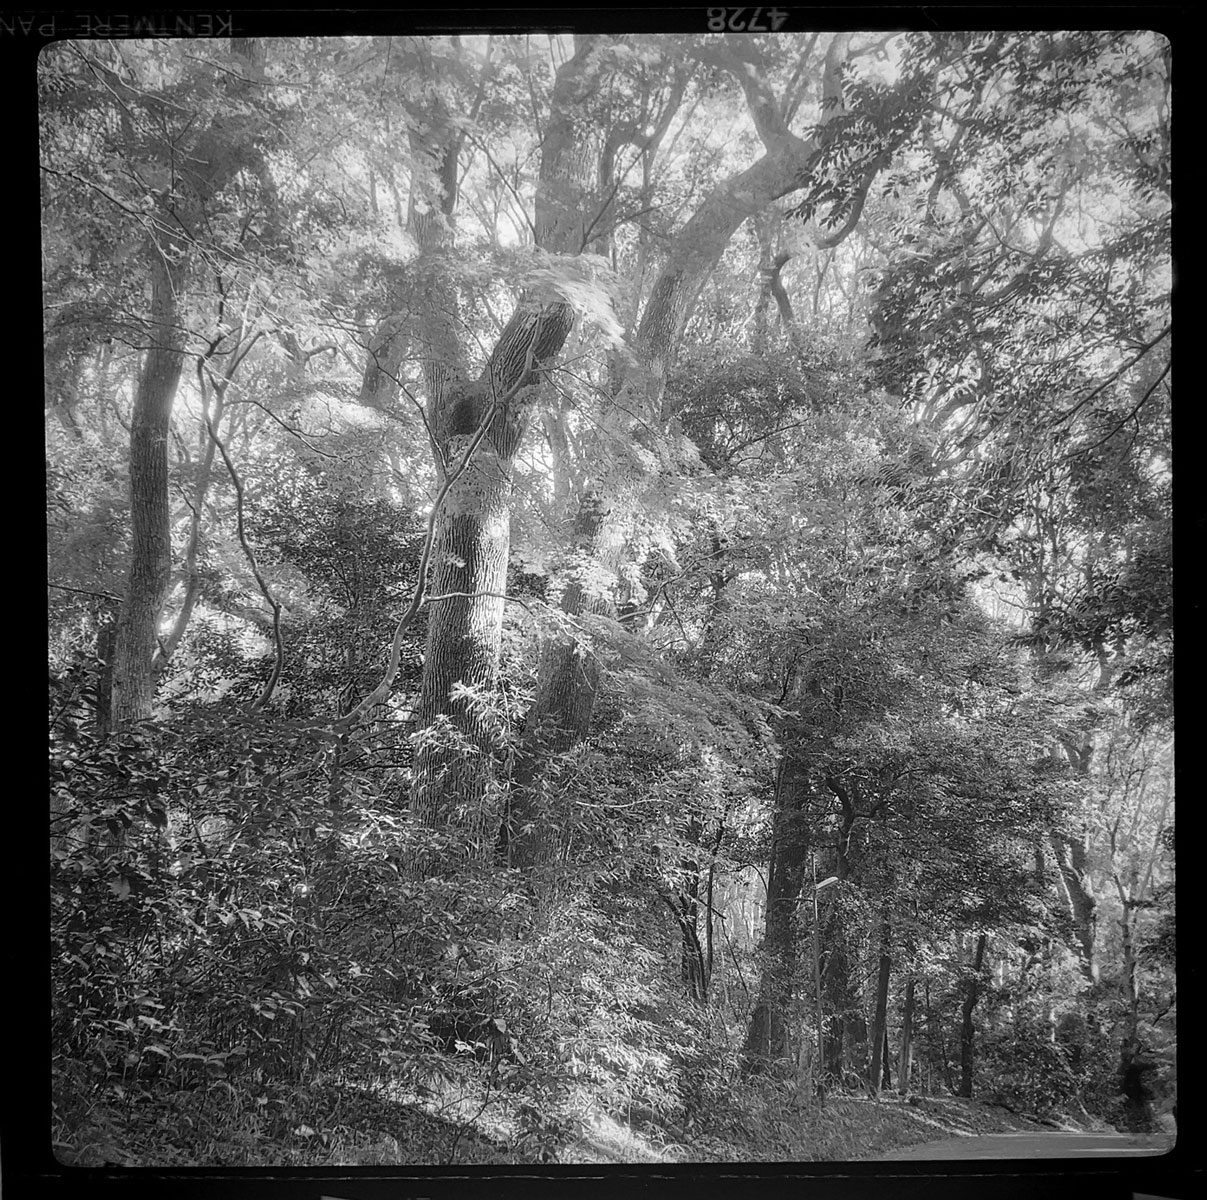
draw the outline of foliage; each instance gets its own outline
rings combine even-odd
[[[1036,1116],[1082,1111],[1122,1122],[1173,1089],[1172,549],[1170,495],[1168,51],[1158,35],[1084,32],[757,36],[726,50],[694,34],[305,40],[57,43],[41,59],[50,659],[52,1029],[56,1153],[71,1163],[297,1165],[553,1161],[619,1128],[633,1158],[844,1158],[937,1121],[970,1051],[976,1094]],[[171,264],[183,364],[162,461],[173,575],[159,625],[151,719],[113,728],[114,627],[136,590],[129,428],[156,322],[147,285],[157,261]],[[514,459],[483,441],[465,492],[439,492],[453,465],[436,436],[443,390],[468,407],[504,332],[543,304],[573,311],[574,331],[484,429],[518,436]],[[505,593],[439,599],[495,602],[503,615],[449,642],[482,662],[449,692],[466,713],[419,715],[442,650],[430,644],[433,529],[489,528]],[[767,206],[697,271],[717,218],[805,138],[784,215]],[[908,1006],[914,1030],[905,1101],[866,1102],[882,958],[893,1077]],[[785,1059],[760,1076],[743,1074],[745,1037],[760,1003],[783,1018]],[[518,812],[543,846],[536,864],[512,862],[502,819]],[[449,770],[429,811],[409,798],[430,748]],[[577,253],[547,247],[563,186],[572,192]],[[567,726],[545,743],[531,715],[548,695]],[[482,788],[466,802],[455,780],[469,759]],[[787,888],[786,913],[769,914],[769,883]],[[556,647],[571,654],[567,679],[547,670]],[[484,478],[507,494],[486,514]]]

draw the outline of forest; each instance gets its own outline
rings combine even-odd
[[[72,1166],[333,1166],[851,1160],[949,1128],[1048,1122],[1149,1134],[1175,1131],[1170,45],[1145,32],[560,33],[57,41],[38,58],[46,481],[52,1152]]]

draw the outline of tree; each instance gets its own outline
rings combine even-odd
[[[278,39],[269,44],[62,44],[43,57],[45,241],[56,1138],[82,1160],[234,1162],[528,1159],[573,1150],[574,1115],[593,1110],[718,1155],[791,1158],[833,1152],[837,1114],[814,1111],[827,1093],[950,1090],[1042,1115],[1069,1108],[1143,1125],[1168,1102],[1176,1015],[1169,947],[1172,807],[1167,60],[1155,35],[1014,33],[915,35],[579,35]],[[412,1097],[389,1108],[392,1143],[372,1117],[345,1138],[339,1122],[377,1107],[387,1079]],[[470,1139],[476,1111],[514,1132],[505,1151]]]

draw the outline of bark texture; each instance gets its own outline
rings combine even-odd
[[[891,967],[891,928],[886,915],[882,924],[872,1039],[872,1055],[869,1076],[869,1084],[874,1091],[879,1089],[885,1081],[882,1076],[887,1074],[888,1062],[887,1035],[887,1005]]]
[[[131,560],[117,623],[113,656],[110,725],[118,727],[149,718],[154,698],[159,625],[171,583],[171,518],[167,451],[173,405],[182,369],[185,344],[183,297],[188,278],[189,232],[205,229],[210,203],[243,168],[263,164],[263,147],[256,141],[233,140],[220,115],[196,131],[187,144],[175,142],[162,153],[179,167],[179,193],[159,215],[155,228],[184,232],[161,233],[147,244],[151,296],[147,322],[148,344],[134,398],[130,446]],[[242,72],[231,85],[234,96],[245,95],[263,69],[265,48],[259,40],[233,39],[231,45]]]
[[[773,821],[771,859],[768,874],[762,973],[759,991],[743,1050],[743,1070],[748,1073],[770,1070],[775,1062],[791,1056],[791,1011],[796,963],[797,931],[795,913],[804,879],[809,850],[808,816],[804,808],[805,782],[789,765],[783,765],[778,783]]]
[[[910,1091],[912,1075],[914,1018],[916,981],[912,977],[907,980],[902,1008],[902,1017],[897,1070],[898,1074],[898,1091],[904,1095]]]
[[[1099,969],[1095,956],[1097,917],[1097,903],[1090,889],[1088,873],[1085,840],[1056,831],[1052,834],[1050,842],[1058,867],[1062,893],[1065,899],[1072,924],[1080,968],[1090,983],[1098,981]]]
[[[568,305],[522,298],[477,380],[468,380],[456,290],[442,260],[452,238],[460,137],[443,101],[433,100],[425,135],[413,134],[413,157],[430,165],[425,179],[412,193],[407,222],[422,252],[416,282],[425,318],[416,332],[427,392],[427,418],[437,454],[437,471],[444,479],[464,460],[479,428],[486,432],[448,492],[435,525],[427,593],[428,630],[417,722],[418,735],[411,793],[412,810],[430,827],[457,826],[468,838],[469,853],[481,856],[495,840],[491,831],[498,817],[498,794],[493,761],[496,740],[491,700],[497,676],[510,541],[512,465],[526,426],[524,390],[537,382],[564,345],[574,318]],[[559,165],[569,152],[555,135],[543,151],[539,208],[543,225],[562,230],[565,204],[553,203],[554,218],[547,215],[546,190],[570,170]],[[577,54],[559,71],[559,81],[582,63]]]
[[[179,296],[183,270],[167,259],[173,248],[151,248],[150,340],[137,386],[132,417],[130,452],[131,556],[125,591],[118,618],[113,659],[110,719],[115,728],[149,718],[156,684],[153,663],[157,648],[158,626],[170,585],[172,571],[168,477],[168,444],[172,408],[182,369],[184,332],[180,319]]]
[[[964,982],[961,1016],[960,1049],[960,1081],[958,1095],[965,1098],[971,1098],[973,1091],[973,1080],[975,1060],[975,1038],[974,1013],[981,991],[987,935],[983,932],[978,938],[971,968]]]
[[[494,842],[493,828],[498,816],[493,764],[495,737],[492,695],[497,675],[510,540],[511,468],[522,435],[523,413],[517,394],[539,380],[541,367],[557,355],[568,335],[573,317],[567,305],[521,305],[506,327],[482,377],[469,387],[453,388],[441,380],[437,427],[447,464],[461,460],[479,426],[487,424],[487,434],[447,494],[435,530],[427,597],[428,627],[417,724],[419,730],[411,801],[419,818],[434,828],[454,823],[469,832],[471,853],[482,856]]]

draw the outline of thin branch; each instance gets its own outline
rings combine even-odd
[[[211,421],[207,415],[206,422],[210,436],[225,464],[236,492],[237,534],[260,591],[272,609],[275,658],[273,669],[260,696],[252,704],[249,711],[253,713],[260,711],[270,700],[281,675],[284,658],[284,646],[280,626],[281,606],[273,595],[261,573],[253,550],[247,539],[244,522],[244,495],[242,482],[230,458]]]
[[[290,425],[261,402],[250,397],[236,399],[230,402],[231,407],[243,404],[250,405],[259,409],[267,416],[289,434],[295,438],[310,451],[323,458],[334,459],[340,457],[336,453],[325,451],[314,444],[301,432],[300,428]]]
[[[511,603],[518,604],[531,614],[532,610],[524,600],[501,593],[492,591],[480,591],[470,592],[459,591],[443,593],[437,596],[426,596],[422,604],[429,605],[441,601],[454,598],[467,598],[471,599],[489,597],[498,598]]]
[[[1129,370],[1170,333],[1172,326],[1168,325],[1154,338],[1150,341],[1141,345],[1139,352],[1075,405],[1057,418],[1057,423],[1064,423],[1070,419],[1082,408]]]
[[[121,603],[121,598],[112,594],[88,589],[84,589],[71,586],[53,583],[48,583],[47,586],[55,589],[103,599],[119,604]]]
[[[1124,416],[1122,420],[1103,437],[1087,446],[1081,446],[1063,456],[1058,461],[1062,462],[1096,448],[1106,443],[1127,424],[1130,420],[1134,419],[1144,405],[1170,372],[1172,363],[1167,363],[1160,375],[1146,391],[1138,403]]]

